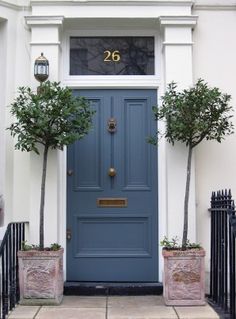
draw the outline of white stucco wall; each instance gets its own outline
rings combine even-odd
[[[194,32],[194,49],[193,53],[194,71],[194,80],[201,78],[205,79],[210,85],[219,87],[224,92],[232,95],[232,101],[231,103],[236,111],[236,62],[235,58],[236,52],[236,39],[235,35],[236,25],[236,7],[228,7],[227,9],[217,10],[203,9],[193,12],[199,16],[198,25]],[[232,188],[233,198],[236,198],[236,134],[226,138],[221,144],[214,142],[204,142],[196,148],[196,193],[197,215],[197,238],[208,251],[206,261],[208,268],[210,259],[209,255],[210,241],[210,219],[209,212],[211,191]],[[235,5],[236,1],[215,1],[222,4],[230,3]],[[235,112],[233,120],[235,126],[236,123]],[[197,1],[202,3],[204,1]]]
[[[27,159],[29,155],[14,151],[14,145],[13,140],[9,133],[6,129],[12,121],[9,111],[9,106],[13,99],[16,93],[16,88],[20,85],[25,85],[29,83],[29,57],[28,52],[30,47],[28,38],[29,31],[25,24],[24,15],[28,12],[25,8],[21,8],[4,3],[3,6],[0,1],[1,10],[0,11],[0,38],[1,42],[0,53],[0,65],[1,71],[0,88],[1,90],[0,105],[0,192],[3,193],[5,201],[5,223],[14,220],[28,220],[29,206],[29,191],[27,184],[30,178],[27,174]]]
[[[10,103],[14,91],[15,73],[15,64],[16,48],[15,44],[16,38],[16,27],[15,22],[17,19],[17,12],[7,7],[2,7],[0,12],[1,19],[5,19],[1,24],[1,31],[0,35],[2,40],[3,40],[1,48],[1,55],[2,59],[1,64],[3,72],[3,76],[1,77],[0,84],[3,94],[1,94],[0,108],[1,112],[1,148],[0,159],[2,167],[0,171],[1,187],[5,202],[5,221],[7,222],[12,219],[13,203],[13,151],[12,147],[13,147],[12,139],[9,139],[9,135],[5,129],[9,121],[9,113],[6,106]]]
[[[0,70],[2,70],[2,75],[0,78],[0,92],[1,90],[0,99],[0,194],[3,194],[4,184],[4,166],[5,162],[4,158],[5,150],[5,134],[4,130],[5,120],[4,121],[5,115],[5,110],[4,106],[5,100],[5,92],[6,88],[5,83],[6,70],[5,66],[6,62],[6,20],[2,19],[0,19],[0,44],[1,42],[0,51]]]

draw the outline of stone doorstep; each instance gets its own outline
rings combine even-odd
[[[173,307],[164,305],[162,296],[138,296],[126,297],[122,296],[116,297],[96,297],[74,296],[66,296],[60,306],[24,306],[18,305],[7,318],[10,319],[79,319],[144,319],[219,319],[219,317],[209,305],[192,307]]]
[[[132,283],[126,282],[128,283],[104,282],[69,282],[65,281],[64,284],[64,295],[68,295],[95,296],[132,296],[155,295],[163,295],[163,287],[162,283],[156,282],[152,282]]]

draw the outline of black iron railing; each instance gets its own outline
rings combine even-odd
[[[235,273],[236,262],[235,257],[236,223],[235,209],[234,200],[232,200],[231,191],[227,191],[212,192],[210,214],[211,212],[211,252],[210,275],[210,292],[209,299],[218,309],[223,316],[221,317],[225,318],[236,319],[235,302],[236,293],[235,286],[235,282],[236,278]]]
[[[10,310],[12,310],[19,300],[20,296],[19,289],[18,266],[18,262],[17,253],[19,249],[20,251],[22,241],[26,240],[25,239],[25,223],[21,222],[22,223],[12,223],[8,224],[6,231],[0,246],[0,273],[1,277],[0,284],[0,319],[5,319]]]

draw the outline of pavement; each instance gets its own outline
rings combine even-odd
[[[219,317],[213,309],[207,304],[204,306],[187,307],[181,306],[176,307],[168,306],[164,306],[163,296],[101,296],[97,297],[93,296],[64,296],[62,303],[58,306],[25,306],[19,305],[9,314],[8,319],[218,319]]]

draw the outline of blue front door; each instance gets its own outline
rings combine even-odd
[[[69,235],[67,242],[67,281],[137,282],[152,282],[158,280],[158,253],[157,243],[158,239],[157,210],[157,149],[146,142],[146,138],[156,132],[155,122],[152,116],[152,106],[157,103],[156,90],[79,90],[74,93],[86,97],[96,111],[92,131],[82,140],[75,143],[68,148],[67,161],[67,227]]]

